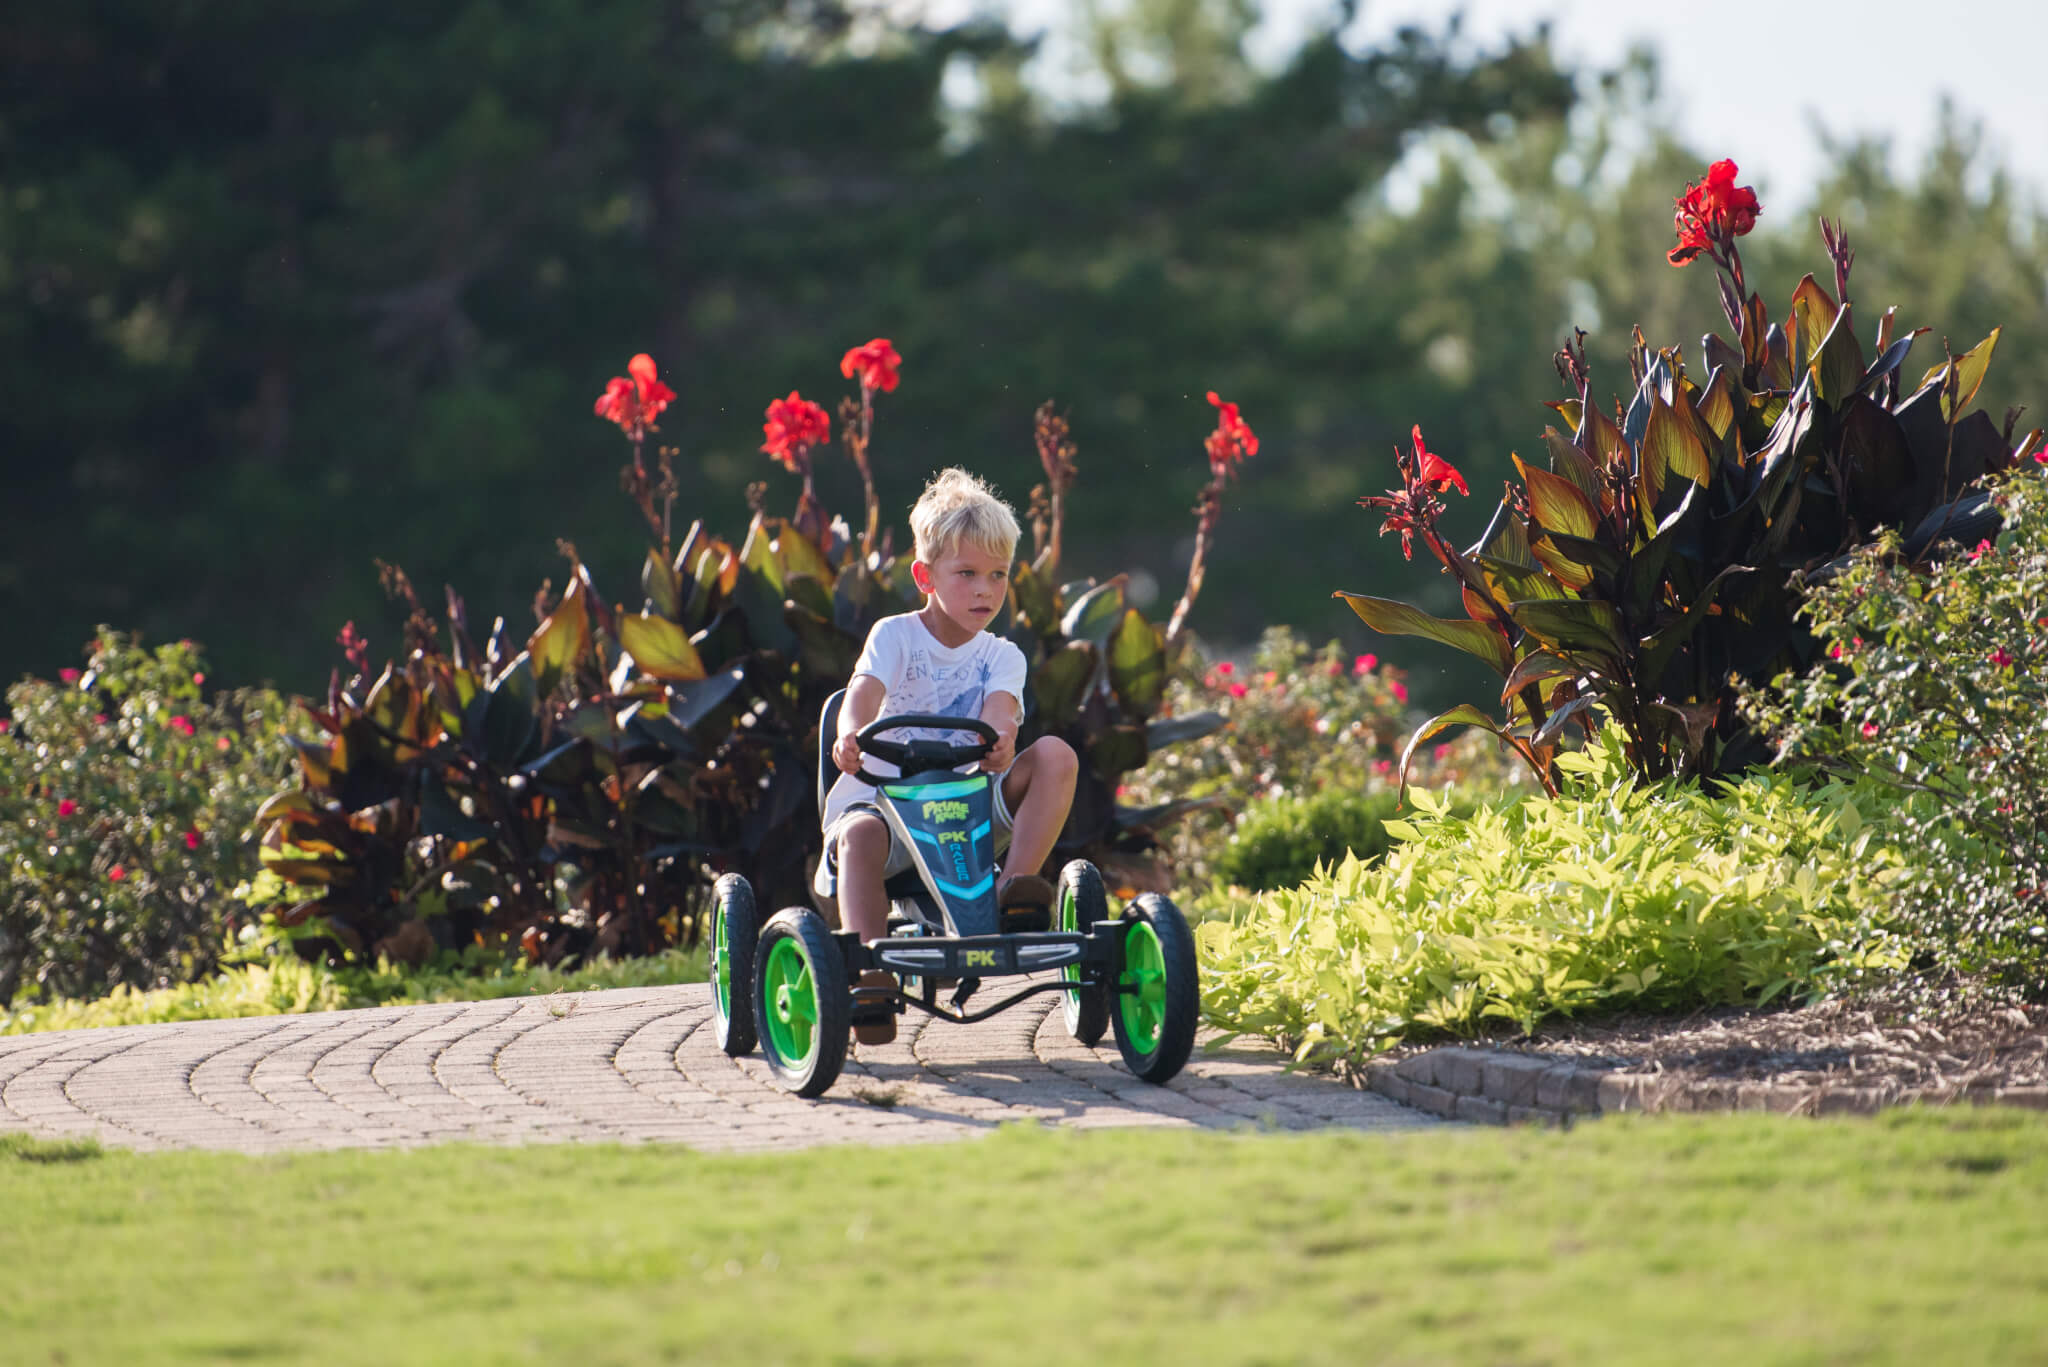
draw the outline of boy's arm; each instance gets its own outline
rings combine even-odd
[[[834,742],[832,751],[835,764],[843,772],[854,775],[861,767],[861,754],[854,739],[859,731],[876,720],[887,695],[887,688],[881,679],[869,674],[856,674],[849,684],[838,716],[838,735]]]
[[[999,775],[1009,770],[1016,757],[1016,739],[1023,715],[1022,701],[1014,694],[1004,691],[994,691],[986,698],[980,719],[996,731],[997,740],[981,763],[982,771]]]

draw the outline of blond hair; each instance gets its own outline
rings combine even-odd
[[[909,513],[917,559],[930,565],[947,551],[965,542],[1008,561],[1013,555],[1021,530],[1013,512],[978,476],[955,466],[942,471],[931,480]]]

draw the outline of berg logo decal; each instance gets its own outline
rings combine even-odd
[[[928,801],[922,804],[921,813],[924,820],[947,822],[968,820],[969,810],[967,803],[960,801]]]
[[[994,951],[969,949],[964,952],[964,958],[965,966],[971,968],[977,967],[992,968],[996,966],[996,955]]]
[[[954,831],[952,832],[939,832],[935,838],[942,844],[955,843],[965,843],[968,837],[966,832]]]

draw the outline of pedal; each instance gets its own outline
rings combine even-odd
[[[964,1009],[966,1003],[982,983],[980,977],[968,977],[960,980],[951,1000],[951,1005],[956,1012]]]

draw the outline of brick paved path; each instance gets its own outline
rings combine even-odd
[[[1394,1129],[1442,1123],[1372,1092],[1285,1071],[1276,1052],[1242,1044],[1194,1059],[1168,1088],[1141,1083],[1123,1068],[1112,1041],[1090,1051],[1068,1039],[1050,994],[971,1027],[932,1023],[913,1010],[891,1046],[858,1049],[830,1094],[813,1103],[776,1091],[760,1058],[730,1060],[715,1046],[707,988],[689,985],[471,1003],[104,1029],[0,1038],[0,1129],[50,1136],[95,1135],[105,1143],[142,1149],[188,1147],[249,1151],[414,1145],[442,1141],[662,1140],[708,1150],[754,1150],[842,1142],[926,1142],[972,1135],[1006,1120],[1033,1119],[1063,1125]]]

